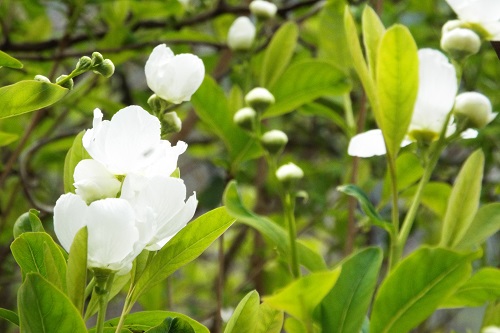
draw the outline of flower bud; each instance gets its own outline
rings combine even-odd
[[[56,80],[56,84],[58,84],[61,86],[70,90],[72,90],[74,85],[73,79],[66,80],[68,77],[68,75],[60,75]]]
[[[261,19],[266,19],[273,18],[276,14],[277,10],[277,6],[274,4],[270,2],[262,0],[255,0],[250,3],[249,8],[251,13],[257,17]]]
[[[100,65],[104,60],[103,56],[98,52],[93,52],[92,55],[91,66],[94,67]]]
[[[455,29],[460,28],[461,28],[463,24],[464,23],[459,20],[450,20],[443,25],[442,30],[442,35],[443,35]]]
[[[102,63],[95,68],[93,69],[94,73],[99,74],[107,78],[111,77],[113,75],[115,68],[115,67],[111,60],[109,59],[105,59]]]
[[[454,113],[458,116],[462,116],[466,117],[472,127],[481,128],[485,126],[495,118],[497,114],[492,112],[492,106],[488,98],[480,93],[474,92],[466,92],[458,95],[455,100]]]
[[[165,114],[164,114],[161,120],[162,128],[162,134],[164,134],[177,133],[181,131],[182,127],[182,122],[181,120],[176,113],[177,112],[169,112]]]
[[[278,130],[272,130],[263,134],[260,140],[263,147],[272,154],[276,154],[280,153],[288,142],[288,138],[286,134],[282,131]]]
[[[90,68],[91,66],[92,61],[90,57],[86,56],[84,56],[80,58],[76,65],[76,70],[83,71],[84,71]]]
[[[282,183],[286,185],[288,185],[294,182],[303,178],[304,174],[301,168],[296,165],[295,164],[290,162],[290,163],[280,166],[276,172],[276,176],[278,180]]]
[[[34,78],[35,81],[45,82],[47,83],[51,83],[49,79],[46,77],[42,75],[36,75]]]
[[[262,113],[267,109],[270,105],[275,103],[275,98],[267,89],[258,87],[253,89],[245,96],[245,100],[248,105],[254,108],[257,112]]]
[[[233,121],[240,127],[245,130],[252,132],[254,130],[255,126],[256,116],[257,116],[256,112],[253,108],[249,107],[246,107],[239,110],[235,113],[233,117]]]
[[[476,33],[469,29],[457,28],[443,34],[441,40],[441,48],[448,53],[454,58],[458,60],[463,59],[468,56],[475,54],[479,51],[481,44],[481,39]]]
[[[480,332],[483,333],[500,333],[500,327],[496,326],[490,326],[483,328],[484,329]]]
[[[248,17],[238,17],[233,23],[230,28],[228,32],[227,41],[229,48],[236,51],[245,51],[250,49],[253,45],[256,33],[256,29],[254,25]]]
[[[147,102],[148,104],[151,108],[154,114],[159,114],[168,108],[168,107],[172,104],[167,101],[159,97],[155,94],[154,94],[149,97],[149,98]]]

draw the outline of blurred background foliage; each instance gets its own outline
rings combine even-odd
[[[76,134],[91,126],[93,108],[101,108],[107,120],[122,107],[136,104],[148,109],[146,101],[151,94],[145,82],[144,64],[154,46],[164,42],[176,53],[191,52],[202,58],[209,76],[190,103],[184,103],[178,113],[183,120],[183,131],[167,138],[174,143],[181,139],[190,145],[178,164],[189,191],[197,191],[200,201],[199,214],[219,205],[228,180],[237,179],[246,206],[283,224],[274,178],[269,176],[261,152],[246,134],[232,124],[232,115],[244,105],[243,97],[251,88],[264,84],[277,96],[277,104],[286,102],[294,86],[311,88],[296,104],[274,108],[263,124],[266,128],[286,131],[290,140],[281,159],[282,163],[292,161],[302,167],[306,175],[299,187],[308,193],[308,199],[296,206],[300,238],[323,255],[330,268],[357,247],[374,244],[386,247],[385,233],[361,228],[364,218],[354,202],[335,190],[338,185],[357,182],[384,214],[389,215],[388,190],[384,182],[386,170],[383,157],[360,160],[346,156],[347,145],[352,134],[376,127],[373,118],[366,106],[366,99],[352,70],[342,31],[344,0],[283,0],[275,2],[279,8],[277,17],[258,24],[257,44],[249,53],[234,53],[225,45],[228,28],[237,16],[249,14],[247,1],[234,0],[1,0],[0,5],[0,49],[23,62],[22,70],[0,69],[0,87],[43,74],[52,80],[71,71],[80,57],[98,51],[115,63],[116,72],[109,80],[89,73],[75,79],[75,88],[60,102],[49,108],[0,121],[0,307],[13,309],[21,276],[8,249],[12,239],[12,227],[18,216],[31,208],[40,209],[46,230],[51,230],[51,213],[56,200],[63,192],[63,168],[65,156]],[[143,297],[139,306],[146,310],[163,309],[185,313],[211,327],[221,307],[228,314],[249,290],[256,289],[262,294],[269,294],[290,281],[287,265],[280,258],[274,246],[254,230],[237,223],[225,235],[221,242]],[[458,142],[446,150],[433,177],[433,186],[425,197],[409,244],[436,243],[439,216],[443,215],[452,182],[465,158],[480,146],[487,156],[482,198],[487,202],[497,201],[500,193],[500,120],[496,119],[473,140]],[[377,10],[386,26],[401,22],[409,27],[419,47],[438,48],[442,24],[456,17],[444,0],[351,0],[349,4],[358,22],[365,4]],[[495,110],[500,110],[500,63],[491,45],[483,44],[481,52],[468,59],[460,91],[476,90],[488,96]],[[420,328],[420,332],[444,332],[446,327],[465,328],[460,322],[465,320],[471,328],[475,325],[468,316],[456,311],[439,314]],[[403,208],[421,172],[418,161],[409,148],[400,160],[405,189],[400,203]],[[491,239],[483,259],[491,266],[500,266],[499,244]],[[335,81],[332,68],[342,76],[343,89],[328,84]],[[283,31],[273,52],[271,40],[280,27]],[[263,73],[265,68],[277,73],[271,80]],[[7,323],[0,322],[0,332],[10,332]]]

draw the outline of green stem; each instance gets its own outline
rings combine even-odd
[[[300,277],[300,269],[298,260],[298,256],[296,244],[296,236],[297,238],[296,225],[294,211],[294,199],[291,194],[290,191],[286,191],[284,203],[285,215],[287,223],[289,235],[290,244],[291,266],[292,273],[295,279]]]
[[[388,152],[387,156],[388,166],[391,181],[392,195],[392,223],[393,227],[390,236],[391,243],[390,247],[389,258],[389,271],[392,269],[397,261],[397,236],[399,232],[399,217],[398,194],[397,176],[396,163],[395,158]]]
[[[98,300],[99,306],[96,328],[96,333],[102,333],[104,329],[104,325],[106,314],[107,307],[109,300],[109,296],[111,288],[113,283],[114,277],[114,272],[106,270],[94,270],[96,282],[95,291],[99,298]]]

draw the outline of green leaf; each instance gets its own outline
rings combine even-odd
[[[90,159],[90,156],[83,146],[82,139],[86,131],[81,131],[75,138],[72,145],[69,150],[65,158],[64,169],[64,190],[66,193],[70,192],[74,193],[75,189],[73,185],[74,181],[73,175],[76,166],[81,160],[86,159]]]
[[[282,330],[284,318],[284,314],[282,311],[276,310],[271,307],[265,303],[261,303],[259,307],[259,320],[256,325],[255,333],[280,333]]]
[[[188,322],[194,330],[195,333],[210,333],[206,327],[189,317],[180,313],[165,311],[143,311],[130,314],[125,318],[124,325],[128,330],[141,332],[145,331],[161,324],[167,317],[178,318],[182,319]],[[115,318],[105,322],[105,327],[116,327],[119,321],[119,318]],[[95,329],[91,329],[88,333],[95,333]]]
[[[31,209],[30,211],[23,214],[18,218],[14,224],[13,231],[14,238],[18,238],[21,234],[29,232],[43,232],[44,230],[43,226],[38,216],[38,211]]]
[[[401,191],[409,187],[419,181],[423,174],[424,170],[421,164],[419,158],[415,154],[411,153],[405,153],[397,157],[396,164],[396,171],[397,183],[398,191]],[[387,172],[385,178],[383,187],[382,194],[383,201],[389,200],[391,193],[391,184],[389,172]]]
[[[88,236],[87,227],[85,227],[80,230],[76,234],[70,249],[68,260],[68,267],[66,275],[67,287],[67,295],[80,314],[83,314],[84,301],[84,297],[87,279],[87,238]]]
[[[483,243],[488,238],[500,230],[500,203],[492,203],[480,207],[472,222],[470,224],[465,234],[468,237],[464,237],[456,244],[456,248],[461,249],[470,249]]]
[[[361,251],[353,255],[341,262],[342,270],[339,279],[333,288],[322,301],[320,307],[321,321],[322,332],[351,333],[359,333],[363,325],[377,283],[378,275],[382,262],[383,254],[380,248],[373,247]]]
[[[345,73],[329,62],[318,60],[304,60],[290,66],[283,74],[271,91],[276,99],[276,103],[267,110],[264,115],[266,117],[281,115],[290,112],[307,103],[311,102],[320,97],[328,95],[342,95],[350,90],[350,85],[347,77]]]
[[[428,208],[432,211],[442,220],[445,215],[449,198],[451,193],[451,187],[448,183],[440,182],[430,182],[425,185],[421,199],[422,204]],[[410,204],[417,190],[418,185],[410,187],[401,194],[400,198],[408,200],[406,201]]]
[[[29,273],[20,288],[18,294],[20,325],[21,332],[26,333],[42,333],[63,332],[86,333],[87,331],[85,324],[70,300],[58,289],[46,280],[40,274],[34,273]]]
[[[23,68],[23,64],[18,60],[14,58],[6,53],[2,51],[0,51],[0,66],[2,66],[17,69]]]
[[[345,6],[345,0],[337,0],[333,1],[328,1],[324,6],[319,15],[318,47],[318,58],[332,62],[333,64],[337,64],[341,69],[348,69],[351,64],[351,60],[348,47],[348,42],[343,22]]]
[[[348,195],[355,197],[358,201],[364,213],[369,217],[373,224],[382,228],[390,232],[393,227],[391,224],[383,220],[383,219],[372,204],[368,197],[364,192],[364,191],[355,185],[349,184],[347,185],[338,186],[337,190]]]
[[[371,106],[376,120],[379,125],[381,122],[381,117],[379,109],[379,103],[375,83],[370,73],[366,62],[364,58],[359,40],[355,22],[347,5],[344,12],[344,23],[350,56],[352,60],[352,64],[361,82]]]
[[[2,318],[8,321],[17,326],[19,326],[19,316],[14,312],[13,311],[2,308],[0,308],[0,318]]]
[[[483,320],[483,327],[489,326],[491,325],[500,326],[500,316],[497,315],[500,313],[500,301],[496,301],[498,302],[493,302],[491,303],[487,306]]]
[[[9,117],[37,110],[52,105],[61,99],[67,94],[68,90],[55,84],[31,80],[17,82],[13,85],[5,86],[0,88],[0,104],[2,107],[0,110],[0,119]]]
[[[467,159],[459,173],[456,180],[451,193],[446,214],[444,218],[440,246],[454,248],[462,241],[473,221],[475,215],[478,209],[483,175],[484,161],[484,155],[481,150],[477,150]]]
[[[376,78],[380,110],[380,122],[378,123],[384,135],[386,146],[390,155],[395,158],[400,149],[401,143],[406,135],[410,123],[412,118],[413,110],[418,90],[418,78],[419,80],[417,46],[410,32],[405,26],[399,25],[394,25],[383,35],[377,55]]]
[[[155,255],[138,280],[131,294],[131,304],[135,303],[141,294],[142,294],[158,283],[160,283],[179,268],[197,258],[207,247],[230,227],[235,220],[226,213],[225,207],[220,207],[209,212],[199,217],[195,220],[191,222],[178,233]]]
[[[196,113],[199,117],[217,136],[223,140],[229,152],[230,158],[235,165],[249,159],[259,156],[261,150],[257,142],[241,129],[233,122],[233,114],[229,108],[227,99],[221,87],[210,77],[206,76],[201,86],[192,97],[191,102],[193,105]]]
[[[332,271],[315,272],[294,281],[273,295],[264,297],[264,302],[276,309],[285,311],[296,318],[306,323],[311,323],[314,309],[320,304],[324,297],[328,294],[335,284],[341,272],[341,266]]]
[[[409,331],[431,315],[441,302],[455,292],[471,273],[471,262],[476,255],[464,254],[441,248],[421,248],[414,252],[396,266],[384,281],[380,287],[375,300],[371,316],[370,333],[405,333]]]
[[[30,233],[25,233],[16,238],[11,245],[11,251],[16,261],[21,268],[24,276],[29,273],[34,272],[38,273],[43,277],[52,282],[52,280],[61,281],[65,281],[66,273],[66,261],[60,249],[49,235],[43,232],[32,232]],[[47,261],[46,256],[50,256],[51,263],[58,269],[54,272],[51,268],[47,269]],[[57,276],[52,275],[56,273]]]
[[[236,308],[227,325],[223,333],[254,333],[255,331],[256,325],[259,321],[259,310],[260,300],[258,292],[254,290],[248,293],[240,302]]]
[[[383,37],[385,33],[385,28],[383,24],[375,11],[369,6],[365,6],[363,11],[362,18],[363,39],[366,53],[368,61],[368,65],[371,75],[374,80],[376,79],[376,69],[377,59],[380,42]]]
[[[19,136],[20,135],[4,132],[0,131],[0,147],[3,147],[8,145],[18,140]]]
[[[467,281],[450,297],[443,302],[440,307],[475,307],[484,305],[486,302],[500,300],[500,269],[489,267],[485,268],[481,269]]]
[[[165,319],[163,323],[146,331],[145,333],[196,333],[192,327],[189,322],[181,318],[177,317],[173,318],[170,317]]]
[[[272,89],[290,62],[296,47],[299,32],[297,24],[292,21],[288,21],[279,28],[274,35],[270,43],[265,50],[260,79],[260,85],[269,89]]]
[[[268,238],[274,246],[276,246],[283,257],[289,258],[290,249],[287,232],[280,226],[265,217],[256,214],[246,208],[243,204],[237,189],[237,183],[233,179],[227,186],[223,196],[223,201],[229,214],[238,219],[238,221],[258,230],[261,234]],[[326,265],[322,256],[316,252],[305,246],[302,242],[298,241],[297,246],[299,262],[311,271],[316,271],[326,269]]]
[[[290,333],[302,333],[307,332],[307,329],[303,323],[297,319],[293,317],[287,317],[285,321],[285,325],[284,326],[285,332]]]

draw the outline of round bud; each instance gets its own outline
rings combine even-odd
[[[84,71],[90,68],[91,66],[92,61],[90,57],[86,56],[84,56],[80,58],[76,65],[76,70],[83,71]]]
[[[252,132],[254,129],[257,115],[255,110],[250,107],[246,107],[239,110],[234,114],[233,119],[234,123],[236,124],[243,129]]]
[[[262,0],[255,0],[250,3],[249,8],[251,13],[257,17],[261,19],[266,19],[273,18],[276,14],[277,10],[277,6],[274,4],[270,2]]]
[[[272,130],[263,134],[260,140],[263,147],[272,154],[276,154],[280,153],[288,142],[288,138],[286,134],[282,131],[278,130]]]
[[[102,63],[93,69],[94,72],[103,76],[107,78],[111,77],[113,75],[115,68],[115,67],[111,60],[109,59],[105,59]]]
[[[162,134],[164,134],[177,133],[181,131],[182,127],[182,122],[180,118],[178,116],[176,112],[167,112],[167,113],[163,115],[161,122],[162,126]]]
[[[104,60],[103,56],[98,52],[93,52],[92,54],[92,58],[91,63],[92,67],[94,67],[100,65]]]
[[[458,60],[463,59],[468,56],[475,54],[479,51],[481,44],[481,39],[474,31],[467,29],[460,28],[456,28],[443,34],[441,40],[441,48],[448,53],[452,57]]]
[[[290,163],[280,166],[276,172],[276,176],[278,180],[282,183],[286,185],[288,185],[294,182],[303,178],[304,174],[301,168],[296,165],[295,164],[290,162]]]
[[[454,112],[457,116],[461,116],[467,118],[471,126],[477,128],[481,128],[485,126],[495,118],[497,114],[492,112],[492,107],[491,103],[487,97],[479,93],[475,92],[466,92],[458,95],[455,100]]]
[[[450,20],[443,25],[442,30],[442,35],[446,34],[446,33],[458,28],[461,28],[463,24],[463,22],[459,20]]]
[[[245,100],[248,105],[254,108],[257,112],[262,113],[267,109],[270,105],[275,103],[275,99],[273,95],[265,88],[258,87],[253,89],[245,96]]]
[[[483,328],[484,329],[480,332],[483,333],[500,333],[500,327],[494,326],[490,326]]]
[[[47,83],[51,83],[51,81],[46,77],[42,75],[36,75],[34,78],[35,81],[45,82]]]
[[[172,104],[167,101],[159,97],[155,94],[154,94],[149,97],[149,98],[147,102],[148,104],[151,108],[154,114],[159,114],[166,110],[166,109]]]
[[[70,90],[72,90],[74,85],[73,79],[67,79],[68,77],[68,75],[60,75],[56,80],[56,84],[58,84],[61,86]]]
[[[253,45],[256,33],[256,29],[254,25],[248,17],[238,17],[233,23],[230,28],[228,32],[227,41],[229,48],[236,51],[245,51],[250,49]]]

